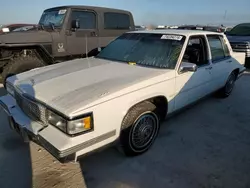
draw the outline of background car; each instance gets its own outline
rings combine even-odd
[[[0,34],[7,33],[15,31],[18,31],[18,29],[23,28],[24,28],[25,31],[25,27],[28,28],[32,28],[36,27],[36,24],[10,24],[8,25],[2,25],[0,28]]]

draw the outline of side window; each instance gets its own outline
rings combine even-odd
[[[130,27],[130,18],[128,14],[121,13],[117,13],[108,12],[104,13],[104,28],[107,29],[129,29]]]
[[[211,50],[212,60],[213,62],[216,61],[224,59],[226,57],[226,53],[225,53],[223,45],[220,37],[218,36],[210,36],[206,37],[208,38],[209,45]],[[228,52],[229,54],[229,51]]]
[[[187,62],[196,64],[198,67],[201,66],[208,64],[207,57],[207,49],[206,42],[204,36],[192,36],[194,37],[190,37],[189,41],[184,54],[182,62]]]
[[[95,29],[96,27],[96,17],[95,13],[87,11],[78,11],[74,10],[72,11],[71,20],[77,20],[77,18],[80,22],[80,29]]]
[[[229,57],[230,55],[229,49],[227,44],[224,38],[222,37],[220,37],[221,40],[223,45],[225,57]]]

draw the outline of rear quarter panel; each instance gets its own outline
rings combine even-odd
[[[241,72],[245,70],[244,64],[245,66],[245,53],[243,52],[234,52],[232,48],[228,39],[224,33],[223,36],[223,37],[225,41],[227,46],[228,46],[229,51],[232,58],[232,64],[231,62],[230,67],[232,71],[236,69],[239,69],[240,73]]]

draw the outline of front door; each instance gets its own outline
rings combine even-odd
[[[80,26],[80,28],[74,31],[72,30],[71,29],[67,37],[67,44],[68,54],[71,55],[80,55],[85,54],[89,52],[94,49],[98,48],[98,30],[97,17],[96,13],[92,11],[82,10],[75,10],[73,9],[71,13],[70,23],[75,20],[79,20]]]
[[[205,96],[211,92],[211,86],[210,88],[212,78],[211,74],[212,66],[208,59],[207,43],[205,37],[206,36],[192,36],[190,38],[184,55],[182,61],[183,62],[193,63],[197,65],[198,69],[194,72],[187,72],[181,73],[178,71],[176,78],[176,88],[175,109],[177,110],[187,105],[192,103],[201,98]]]

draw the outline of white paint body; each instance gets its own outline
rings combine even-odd
[[[35,131],[38,125],[27,118],[23,112],[17,106],[13,97],[9,95],[0,98],[8,107],[14,119],[30,130],[42,137],[60,151],[65,150],[112,131],[116,131],[113,136],[76,152],[76,157],[106,145],[114,141],[119,138],[121,126],[124,117],[131,107],[142,101],[146,100],[153,97],[164,96],[168,101],[168,114],[169,114],[215,91],[224,86],[228,77],[233,70],[239,69],[241,73],[244,69],[245,53],[233,53],[229,44],[228,46],[232,56],[230,64],[227,61],[216,64],[211,63],[207,66],[201,67],[195,72],[190,72],[180,73],[179,69],[182,57],[184,53],[188,38],[193,35],[202,35],[211,34],[211,32],[199,31],[191,31],[159,30],[157,31],[137,31],[140,32],[145,32],[167,34],[178,34],[185,35],[187,38],[176,66],[175,70],[159,69],[129,65],[125,63],[115,62],[93,58],[75,60],[41,68],[32,70],[9,78],[8,82],[14,86],[22,92],[27,94],[44,103],[70,118],[93,112],[94,122],[94,131],[74,137],[68,136],[51,125],[39,131]],[[211,52],[208,52],[209,58],[211,60]],[[29,87],[33,81],[32,89]],[[213,69],[206,69],[210,66]],[[224,35],[225,40],[229,43]]]

